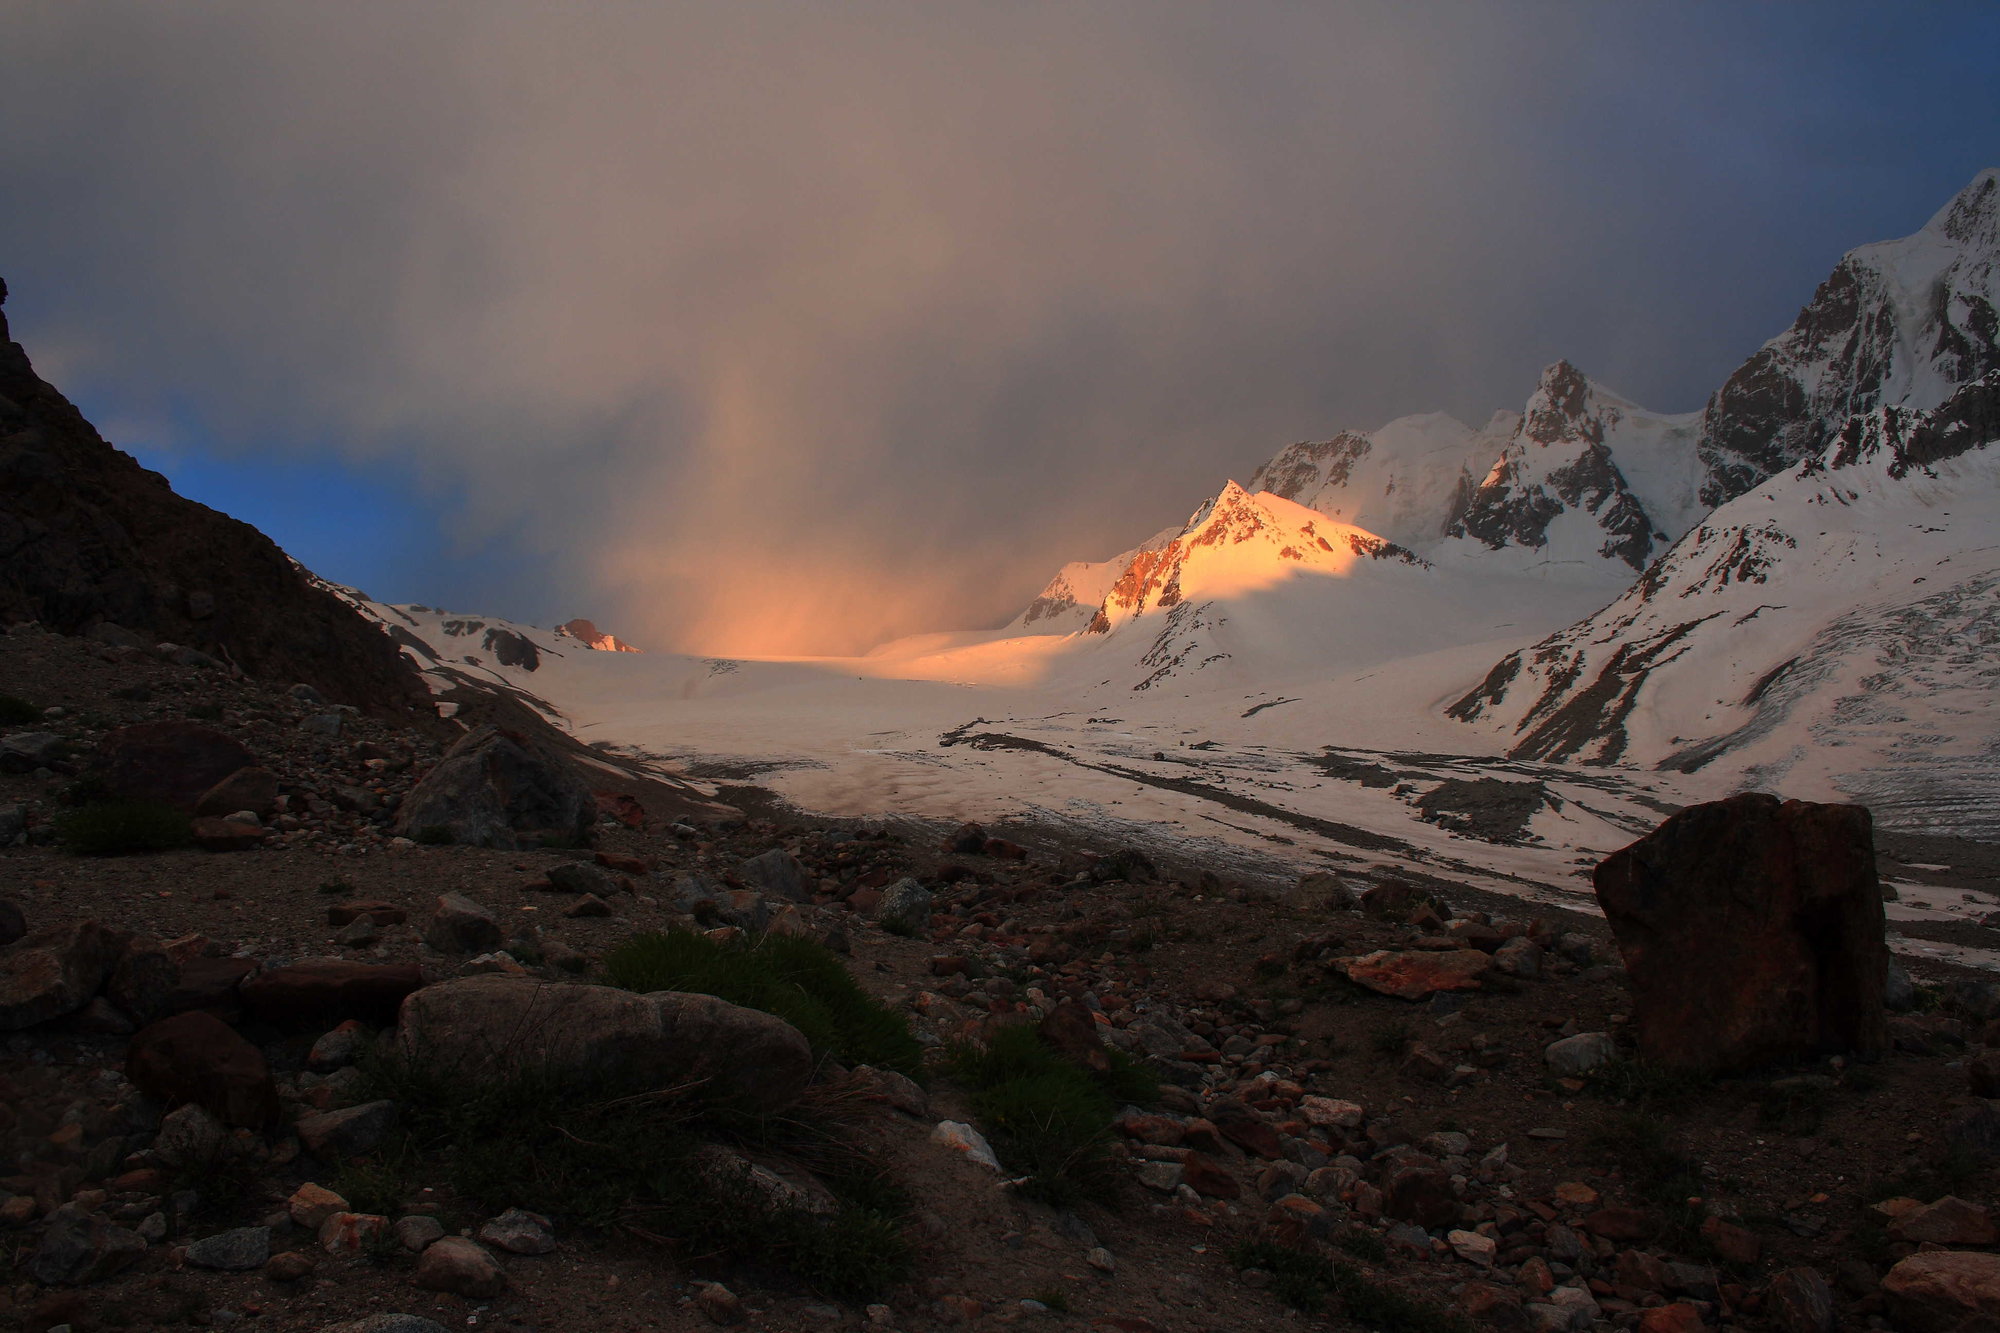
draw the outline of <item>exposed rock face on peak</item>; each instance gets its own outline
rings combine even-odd
[[[1706,473],[1700,497],[1710,507],[1743,494],[1767,478],[1820,454],[1848,419],[1890,404],[1922,409],[1938,407],[1956,389],[2000,365],[2000,170],[1984,170],[1919,232],[1904,239],[1860,247],[1843,258],[1786,332],[1768,343],[1735,372],[1710,401],[1702,417],[1698,452]]]
[[[426,691],[392,644],[311,578],[256,529],[173,493],[166,480],[107,443],[57,390],[37,376],[22,346],[8,340],[4,314],[0,314],[0,622],[34,620],[64,633],[80,633],[110,622],[154,642],[167,641],[194,648],[258,676],[310,683],[333,700],[381,711],[400,711],[423,703]]]
[[[601,633],[590,619],[576,618],[557,627],[554,631],[557,636],[571,638],[587,648],[603,651],[637,653],[641,650],[607,633]]]
[[[1597,385],[1568,361],[1547,367],[1513,434],[1483,480],[1465,497],[1447,525],[1447,532],[1495,550],[1512,547],[1546,550],[1556,559],[1615,561],[1637,572],[1646,566],[1657,546],[1679,535],[1696,514],[1695,475],[1691,448],[1693,418],[1654,415]]]

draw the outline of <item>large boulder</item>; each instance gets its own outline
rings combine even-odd
[[[1897,1327],[1916,1333],[1941,1333],[1945,1330],[1990,1329],[2000,1325],[2000,1255],[1961,1251],[1919,1252],[1901,1260],[1882,1278],[1882,1289]]]
[[[256,757],[238,741],[222,732],[191,722],[169,721],[136,724],[112,731],[101,740],[91,762],[109,795],[123,799],[157,801],[193,815],[207,793],[240,771],[256,765]]]
[[[199,1010],[168,1017],[139,1031],[130,1041],[126,1075],[136,1088],[170,1107],[195,1102],[228,1123],[259,1129],[277,1119],[278,1103],[273,1077],[260,1050],[215,1016]]]
[[[1884,988],[1888,959],[1869,812],[1861,806],[1787,801],[1755,792],[1685,809],[1643,839],[1608,857],[1595,871],[1596,892],[1626,962],[1640,1056],[1660,1065],[1731,1073],[1838,1052],[1880,1053],[1886,1046]]]
[[[704,995],[664,992],[642,995],[609,987],[483,974],[424,987],[403,1003],[398,1038],[404,1057],[459,1078],[498,1080],[524,1076],[552,1076],[606,1088],[654,1090],[702,1080],[705,1095],[766,1110],[791,1103],[812,1074],[812,1053],[799,1031],[776,1017]]]
[[[80,1010],[94,998],[108,975],[119,952],[117,942],[93,920],[76,924],[46,928],[29,934],[0,951],[0,1032],[29,1027]]]
[[[589,788],[563,758],[525,735],[484,725],[461,738],[407,796],[399,809],[397,831],[404,836],[434,838],[440,830],[455,843],[500,848],[537,845],[545,839],[581,843],[589,839],[596,817],[596,802]]]

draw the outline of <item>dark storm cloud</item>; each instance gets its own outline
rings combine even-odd
[[[1792,310],[1846,245],[1912,228],[1983,161],[1935,124],[1926,154],[1854,130],[1932,107],[1977,11],[1931,10],[1923,31],[1829,11],[1812,32],[1788,32],[1785,11],[1549,5],[528,5],[0,5],[9,38],[0,54],[0,267],[17,292],[9,311],[47,374],[114,407],[114,439],[227,454],[336,454],[431,494],[466,541],[499,540],[543,569],[538,590],[473,584],[479,610],[546,620],[583,609],[642,643],[744,651],[855,649],[893,633],[1003,619],[1061,559],[1104,556],[1174,518],[1286,441],[1441,406],[1475,421],[1523,399],[1541,363],[1563,355],[1661,409],[1688,409]],[[1844,76],[1864,64],[1870,80],[1860,110]]]

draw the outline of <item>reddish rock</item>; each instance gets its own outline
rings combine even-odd
[[[111,970],[119,950],[117,941],[93,920],[72,925],[51,927],[30,933],[0,952],[0,1032],[28,1027],[80,1010],[94,998]]]
[[[180,959],[177,985],[167,1003],[167,1011],[171,1013],[206,1010],[227,1014],[240,1010],[239,984],[257,969],[257,962],[248,958],[195,956]]]
[[[1227,1099],[1215,1101],[1208,1109],[1208,1118],[1220,1134],[1246,1151],[1267,1161],[1280,1160],[1284,1155],[1280,1137],[1276,1129],[1257,1112],[1242,1102]]]
[[[1198,1152],[1190,1151],[1182,1162],[1182,1182],[1205,1198],[1233,1200],[1241,1196],[1241,1186],[1233,1176],[1212,1159]]]
[[[256,765],[256,758],[239,742],[224,733],[194,723],[169,721],[136,724],[109,732],[99,744],[91,763],[111,797],[159,802],[193,814],[208,791],[242,769]]]
[[[1898,1262],[1883,1278],[1882,1287],[1895,1327],[1914,1333],[1941,1333],[1945,1330],[1990,1328],[2000,1325],[2000,1255],[1959,1251],[1933,1251],[1914,1254]]]
[[[1716,1216],[1705,1218],[1699,1233],[1719,1258],[1728,1263],[1745,1265],[1756,1263],[1761,1255],[1761,1240],[1753,1233]]]
[[[652,867],[648,861],[636,856],[604,851],[597,851],[594,856],[595,863],[599,866],[622,875],[641,877],[651,873]]]
[[[175,1015],[146,1027],[133,1036],[127,1054],[126,1076],[139,1090],[168,1106],[196,1103],[227,1123],[258,1129],[277,1119],[278,1105],[273,1077],[259,1049],[209,1013],[197,1011]]]
[[[1452,1191],[1449,1173],[1441,1167],[1411,1164],[1393,1169],[1384,1182],[1382,1211],[1386,1216],[1430,1230],[1436,1230],[1456,1221],[1459,1215],[1459,1204]]]
[[[1096,1022],[1089,1009],[1074,1000],[1064,999],[1057,1004],[1037,1027],[1042,1039],[1056,1050],[1083,1067],[1100,1073],[1108,1072],[1111,1066],[1110,1057],[1099,1036]]]
[[[1580,1225],[1595,1235],[1614,1242],[1629,1242],[1643,1240],[1652,1234],[1655,1228],[1653,1219],[1641,1209],[1615,1205],[1599,1209],[1583,1218]]]
[[[1328,1239],[1332,1230],[1332,1219],[1323,1206],[1296,1193],[1290,1193],[1274,1201],[1267,1210],[1263,1220],[1263,1234],[1274,1243],[1296,1249],[1307,1249],[1313,1242]]]
[[[420,1257],[412,1280],[418,1287],[448,1292],[474,1299],[488,1299],[499,1295],[506,1289],[507,1279],[497,1260],[485,1249],[469,1238],[448,1235],[427,1247]]]
[[[1948,1195],[1931,1204],[1903,1211],[1889,1223],[1888,1232],[1895,1239],[1912,1243],[1928,1242],[1949,1247],[1964,1246],[1988,1246],[2000,1241],[2000,1234],[1984,1208],[1953,1196]]]
[[[598,815],[603,816],[608,815],[627,827],[642,831],[648,826],[648,818],[642,804],[632,795],[604,792],[592,793]]]
[[[199,798],[194,809],[195,815],[223,817],[246,810],[266,819],[276,810],[279,786],[276,775],[262,766],[250,765],[239,769],[220,780]]]
[[[988,835],[983,827],[973,822],[962,825],[942,842],[941,848],[943,852],[965,855],[982,854]]]
[[[1702,1319],[1698,1310],[1692,1303],[1681,1301],[1642,1311],[1638,1326],[1640,1333],[1706,1333],[1707,1326]]]
[[[192,832],[194,840],[203,850],[222,853],[251,850],[261,845],[268,834],[262,826],[218,818],[202,817],[192,820]]]
[[[1417,1000],[1438,992],[1478,989],[1482,978],[1494,965],[1491,956],[1476,949],[1454,949],[1443,951],[1396,952],[1378,951],[1346,962],[1343,969],[1350,980],[1373,991],[1400,999]]]
[[[332,927],[344,927],[364,917],[377,926],[401,925],[407,921],[407,912],[404,908],[384,902],[372,901],[366,902],[337,904],[328,909],[328,924]]]
[[[239,989],[243,1004],[256,1018],[282,1025],[321,1025],[354,1019],[383,1026],[394,1022],[403,999],[424,985],[419,965],[415,963],[368,963],[335,958],[309,960],[261,972],[243,981]]]
[[[1008,840],[997,838],[987,838],[981,846],[981,850],[986,856],[998,859],[1014,861],[1025,861],[1027,853],[1025,848]]]
[[[1833,1328],[1835,1315],[1832,1292],[1823,1276],[1813,1268],[1796,1267],[1779,1272],[1771,1281],[1765,1295],[1765,1315],[1784,1333],[1826,1333]]]
[[[1729,1072],[1845,1051],[1880,1054],[1888,1045],[1883,998],[1888,958],[1869,813],[1861,806],[1784,802],[1757,792],[1687,809],[1596,867],[1595,888],[1626,962],[1640,1056],[1673,1067]]]
[[[1525,1326],[1526,1318],[1519,1295],[1487,1282],[1466,1282],[1457,1297],[1458,1309],[1481,1327],[1516,1328]]]

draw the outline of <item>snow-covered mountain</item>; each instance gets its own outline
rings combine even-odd
[[[1986,169],[1913,236],[1860,247],[1844,256],[1788,330],[1764,346],[1729,378],[1702,413],[1698,451],[1706,474],[1701,499],[1709,507],[1743,494],[1770,476],[1821,454],[1850,418],[1887,404],[1920,409],[1938,407],[1957,389],[2000,365],[2000,169]]]

